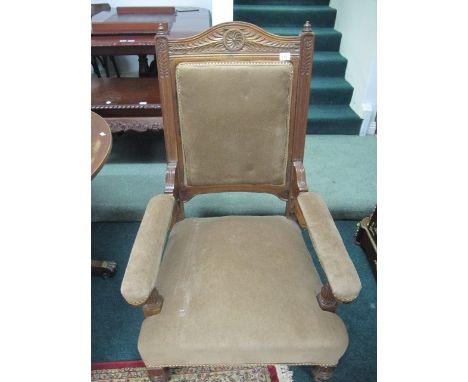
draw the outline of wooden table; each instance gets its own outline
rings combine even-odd
[[[105,120],[97,114],[91,111],[91,179],[93,179],[101,169],[106,161],[110,153],[112,145],[112,135],[109,127]],[[100,261],[91,259],[91,268],[93,273],[101,275],[106,278],[114,275],[116,271],[116,263],[112,261]]]
[[[108,11],[102,11],[92,16],[91,51],[93,55],[105,56],[122,55],[139,55],[139,78],[126,78],[92,79],[92,103],[91,110],[104,117],[110,126],[112,133],[119,133],[129,131],[159,131],[163,129],[159,97],[159,89],[157,79],[150,76],[151,72],[146,55],[155,55],[155,32],[160,23],[166,23],[169,27],[169,38],[176,38],[186,37],[199,33],[211,27],[211,15],[209,10],[203,8],[185,7],[118,7],[134,9],[129,13],[118,13],[116,8],[112,8]]]
[[[102,11],[92,17],[91,50],[92,55],[106,56],[111,55],[138,55],[140,63],[140,76],[146,76],[150,73],[146,55],[155,55],[155,44],[154,37],[159,23],[167,23],[169,27],[169,38],[176,38],[186,37],[199,33],[211,27],[211,15],[209,10],[203,8],[187,7],[119,7],[106,11]],[[134,13],[118,14],[119,8],[134,9]],[[151,12],[151,9],[167,9],[164,13]],[[172,8],[176,12],[171,14],[168,8]]]

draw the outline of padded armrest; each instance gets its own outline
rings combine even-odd
[[[167,235],[172,219],[175,200],[173,196],[168,194],[162,194],[154,197],[150,200],[147,206],[132,249],[121,287],[121,292],[126,301],[130,304],[139,306],[147,300],[155,285]]]
[[[307,192],[305,193],[300,193],[298,197],[298,202],[309,232],[312,243],[327,278],[333,294],[338,301],[345,302],[349,302],[353,300],[358,296],[361,289],[361,283],[359,277],[346,249],[327,206],[318,193]]]

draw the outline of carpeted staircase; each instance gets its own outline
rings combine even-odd
[[[280,35],[299,35],[305,21],[309,20],[316,35],[313,70],[311,85],[311,94],[307,130],[307,134],[345,134],[349,135],[358,134],[361,126],[361,119],[349,106],[354,88],[344,79],[347,61],[339,52],[341,33],[334,29],[336,10],[329,6],[329,0],[234,0],[234,20],[250,22],[264,28],[269,32]]]

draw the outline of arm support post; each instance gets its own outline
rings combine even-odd
[[[154,288],[145,304],[143,306],[143,310],[144,316],[145,318],[154,315],[159,314],[162,308],[163,302],[163,298],[160,294],[159,296],[158,289]]]
[[[297,200],[300,211],[308,229],[311,240],[318,257],[321,265],[328,279],[328,284],[325,284],[319,299],[329,300],[331,296],[327,293],[329,288],[334,298],[340,302],[350,302],[358,296],[361,289],[361,283],[359,277],[346,249],[327,206],[318,193],[310,192],[299,193]]]
[[[126,301],[131,305],[140,306],[146,303],[154,305],[155,295],[160,296],[155,289],[156,281],[167,235],[172,223],[175,203],[175,199],[172,195],[164,194],[155,196],[149,201],[132,249],[121,287],[121,292]]]

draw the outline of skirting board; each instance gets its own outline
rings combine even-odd
[[[368,103],[364,103],[363,106],[363,119],[359,135],[361,136],[370,135],[375,135],[376,125],[375,126],[376,110],[376,105],[375,105]]]

